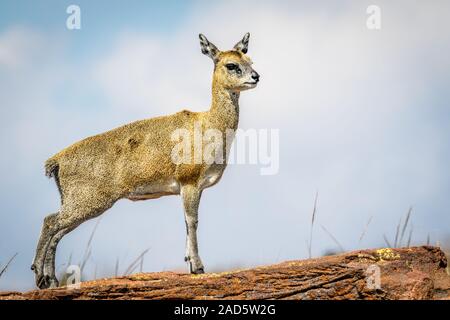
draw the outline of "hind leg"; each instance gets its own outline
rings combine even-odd
[[[62,237],[85,221],[98,216],[111,207],[117,199],[103,193],[98,192],[98,189],[90,188],[84,188],[83,190],[77,189],[77,191],[72,193],[70,198],[66,197],[65,201],[59,214],[49,216],[45,219],[36,254],[35,262],[32,267],[35,273],[36,284],[40,289],[56,286],[58,282],[55,276],[55,255],[57,246]],[[85,198],[87,193],[90,198]]]
[[[32,266],[32,269],[35,273],[35,279],[37,287],[41,289],[46,288],[58,286],[58,282],[54,274],[54,256],[57,244],[62,237],[67,233],[83,222],[85,220],[79,219],[63,219],[63,214],[61,213],[56,215],[51,215],[45,218],[36,254],[35,260]]]

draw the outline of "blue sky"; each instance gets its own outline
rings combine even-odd
[[[381,9],[382,29],[374,32],[366,28],[366,8],[372,1],[329,1],[241,2],[170,1],[100,1],[1,1],[0,8],[0,143],[2,149],[0,195],[0,266],[17,251],[18,256],[0,282],[0,290],[34,288],[33,273],[29,270],[43,217],[58,210],[59,198],[54,182],[43,176],[43,163],[47,158],[75,141],[138,119],[173,113],[181,109],[204,110],[209,106],[212,62],[200,53],[197,33],[202,32],[221,49],[231,48],[248,30],[251,34],[249,53],[262,80],[258,88],[242,94],[240,126],[245,129],[280,129],[280,172],[273,176],[261,176],[256,165],[230,165],[219,185],[205,191],[201,204],[199,233],[200,253],[208,271],[244,267],[308,257],[305,242],[309,238],[311,213],[315,192],[319,192],[317,223],[313,231],[313,255],[318,256],[337,246],[319,225],[326,227],[346,250],[384,246],[383,233],[392,241],[398,222],[412,205],[413,244],[423,244],[429,234],[433,244],[448,241],[449,232],[450,152],[449,136],[450,30],[449,4],[445,2],[376,1]],[[144,271],[184,270],[184,221],[179,197],[168,197],[136,204],[122,200],[103,216],[94,239],[92,256],[86,268],[87,277],[111,275],[117,258],[121,271],[146,248],[151,247],[144,264]],[[57,265],[61,271],[71,253],[75,262],[80,260],[95,221],[88,221],[64,238],[58,249]],[[65,28],[66,9],[72,3],[81,7],[81,30],[71,31]],[[372,220],[363,242],[358,240],[370,216]]]
[[[132,1],[125,5],[121,0],[99,0],[93,1],[83,0],[75,2],[71,1],[45,0],[39,1],[17,0],[19,1],[7,1],[2,4],[1,21],[0,27],[4,28],[12,24],[24,24],[46,30],[51,31],[59,28],[61,22],[65,23],[66,17],[65,12],[67,7],[73,3],[87,10],[83,11],[84,27],[88,29],[92,37],[97,36],[102,32],[116,31],[124,27],[138,28],[145,31],[169,32],[174,30],[194,7],[194,1],[165,1],[162,3],[159,1]]]

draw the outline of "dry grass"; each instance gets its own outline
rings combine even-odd
[[[409,247],[410,248],[413,231],[413,225],[409,223],[411,219],[411,216],[413,208],[412,205],[407,211],[405,219],[400,218],[400,220],[396,227],[396,231],[394,241],[392,246],[390,242],[388,239],[385,234],[383,234],[383,238],[387,246],[391,248],[396,248],[404,246]],[[408,237],[406,243],[404,243],[404,238],[406,234],[406,230],[408,229],[408,225],[409,227]]]
[[[15,253],[9,260],[6,264],[0,271],[0,278],[4,275],[6,271],[12,262],[18,254],[19,253]]]
[[[400,218],[395,230],[395,236],[392,243],[384,233],[383,235],[383,240],[388,248],[410,247],[414,229],[411,219],[413,208],[414,207],[410,206],[405,216]],[[318,193],[316,193],[311,217],[310,234],[309,241],[306,241],[309,259],[312,257],[313,230],[317,217]],[[345,252],[343,245],[338,240],[324,225],[320,225],[322,229],[332,240],[336,245],[339,251],[333,250],[327,250],[330,252],[336,253]],[[363,230],[360,235],[358,243],[360,244],[365,236],[374,217],[370,216]],[[428,246],[431,242],[430,235],[428,233],[426,243]],[[436,245],[440,247],[440,243],[438,241]]]
[[[344,252],[345,251],[343,247],[333,234],[326,229],[322,224],[321,226],[322,228],[329,236],[335,243],[338,247],[341,252]]]
[[[129,275],[134,272],[135,269],[139,266],[140,266],[140,272],[142,272],[144,258],[146,254],[151,248],[147,248],[131,263],[125,271],[123,275]]]
[[[122,274],[119,273],[120,260],[117,257],[115,264],[114,275],[115,277],[129,275],[135,271],[139,266],[139,270],[141,273],[143,269],[144,259],[150,248],[147,248],[128,266]],[[94,237],[101,221],[101,216],[96,222],[86,244],[84,252],[81,260],[79,264],[82,277],[84,279],[83,272],[87,264],[92,257],[92,250]],[[65,284],[67,280],[67,275],[65,271],[63,271],[60,276],[61,282],[60,280],[61,286]],[[72,263],[72,252],[69,257],[67,262],[61,265],[61,267],[69,267]],[[97,274],[98,266],[97,263],[94,267],[93,275],[93,279],[97,279]],[[81,281],[86,281],[86,279]]]
[[[83,256],[83,258],[79,265],[80,265],[80,267],[81,273],[82,273],[87,262],[91,256],[92,252],[92,242],[97,229],[99,224],[101,221],[102,217],[98,218],[87,242]]]
[[[370,224],[373,218],[373,216],[370,216],[370,217],[367,223],[360,236],[359,240],[359,244],[361,243],[363,239],[366,234]]]
[[[310,232],[310,237],[309,242],[307,242],[309,257],[310,259],[312,256],[312,246],[313,230],[316,214],[317,210],[318,192],[317,190],[315,197],[313,209],[312,214]]]

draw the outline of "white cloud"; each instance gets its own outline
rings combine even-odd
[[[4,32],[0,36],[0,67],[6,67],[9,69],[14,69],[26,66],[30,61],[30,57],[40,49],[42,49],[42,39],[39,34],[30,29],[21,27],[14,27],[16,28],[11,28]]]
[[[211,71],[207,72],[208,79],[201,79],[200,72],[206,69],[212,70],[212,63],[205,59],[201,65],[198,61],[198,50],[190,50],[192,45],[187,49],[173,39],[163,39],[150,34],[136,34],[124,32],[118,38],[110,53],[100,61],[93,63],[93,78],[97,80],[112,105],[119,109],[126,109],[132,112],[136,112],[142,116],[143,114],[158,115],[176,112],[181,108],[187,108],[192,105],[201,104],[203,97],[209,95],[209,78]],[[197,45],[196,35],[191,35],[190,40]],[[204,110],[207,106],[208,100],[203,98]],[[204,88],[198,86],[203,82]],[[202,109],[201,105],[196,108]]]
[[[163,61],[161,61],[161,42],[156,39],[133,34],[125,33],[120,36],[110,55],[101,61],[94,72],[96,78],[100,83],[112,101],[128,108],[144,108],[150,104],[152,96],[157,91],[155,86],[158,82],[159,75],[163,69]]]

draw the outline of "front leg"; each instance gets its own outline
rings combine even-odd
[[[190,269],[190,273],[197,274],[204,273],[204,268],[198,253],[197,235],[198,215],[198,209],[201,196],[201,190],[195,186],[191,185],[184,185],[181,189],[181,194],[183,201],[187,234],[186,243],[186,254],[185,259],[189,264]]]

